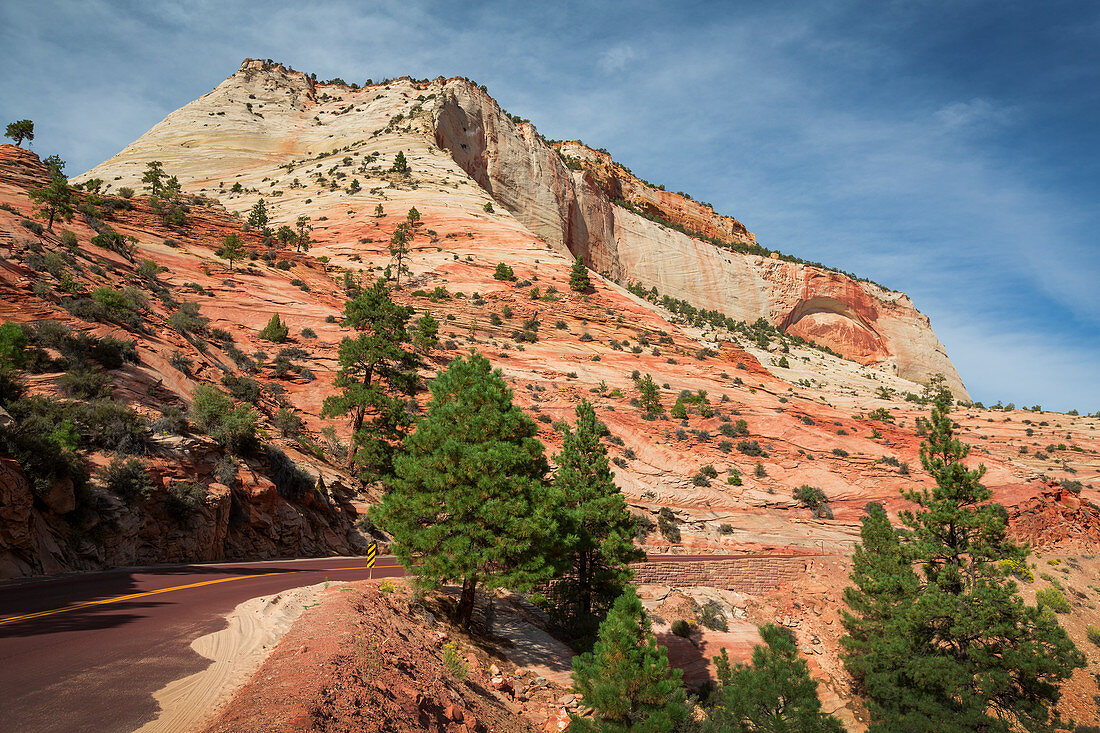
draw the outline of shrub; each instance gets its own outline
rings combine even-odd
[[[1058,589],[1054,587],[1041,589],[1036,592],[1036,603],[1040,610],[1049,608],[1056,613],[1062,614],[1069,613],[1072,609],[1064,594]]]
[[[442,649],[444,663],[452,675],[457,679],[461,680],[466,678],[468,674],[467,662],[455,642],[447,642]],[[485,206],[490,207],[490,203]]]
[[[1100,646],[1100,628],[1091,625],[1086,627],[1086,634],[1089,641],[1098,646]]]
[[[731,470],[731,475],[727,479],[727,484],[737,486],[739,486],[743,484],[739,471],[735,468]]]
[[[714,599],[710,599],[698,609],[696,617],[697,622],[710,629],[724,632],[728,631],[728,623],[724,612],[720,603]],[[722,525],[726,528],[730,525]]]
[[[193,333],[205,333],[207,325],[210,319],[202,316],[197,303],[191,302],[180,303],[179,309],[169,317],[168,322],[171,327],[182,334]]]
[[[137,458],[125,458],[117,456],[112,459],[110,463],[99,470],[97,476],[107,489],[131,505],[152,495],[153,485],[142,463]]]
[[[847,457],[850,455],[846,450],[839,448],[832,449],[832,454],[839,457]]]
[[[303,338],[312,339],[318,338],[317,337],[316,333],[312,328],[306,327],[301,330],[300,334]]]
[[[256,443],[256,427],[258,419],[256,413],[246,405],[233,406],[232,400],[213,385],[200,385],[195,389],[191,411],[192,420],[197,428],[207,433],[222,446],[234,452],[242,452],[253,448]]]
[[[168,508],[176,517],[182,520],[192,515],[203,506],[207,495],[207,487],[197,482],[181,482],[174,482],[168,489]]]
[[[761,448],[758,442],[754,440],[750,441],[746,440],[742,440],[737,443],[737,448],[742,454],[757,457],[766,457],[767,453]]]
[[[709,478],[701,473],[696,473],[692,478],[693,485],[700,487],[711,486]]]
[[[259,382],[252,378],[230,374],[227,374],[222,377],[222,383],[229,391],[233,398],[239,401],[247,402],[253,404],[257,404],[261,396],[261,388]]]
[[[516,279],[512,268],[501,261],[496,267],[493,278],[501,281],[513,281]]]
[[[130,187],[124,187],[126,186],[118,188],[118,194],[124,199],[130,199],[134,194],[134,189]]]
[[[75,365],[67,372],[58,378],[57,385],[66,396],[79,399],[95,399],[109,397],[111,393],[110,383],[111,377],[99,368],[80,365]]]
[[[264,328],[260,332],[259,337],[274,343],[281,343],[285,342],[289,334],[289,328],[281,319],[279,313],[275,313]]]
[[[294,438],[299,436],[301,432],[303,421],[291,408],[284,407],[277,411],[272,418],[272,424],[286,437]]]
[[[681,538],[681,532],[676,522],[675,517],[671,510],[667,507],[662,507],[659,513],[658,522],[658,528],[662,536],[669,542],[679,542]]]
[[[806,507],[816,512],[823,507],[827,508],[828,498],[821,489],[804,484],[798,488],[793,493],[793,498]]]
[[[754,475],[758,478],[762,478],[767,476],[766,470],[762,463],[758,462],[755,467],[754,471]]]
[[[674,635],[684,638],[689,638],[692,632],[691,624],[687,620],[681,619],[676,619],[671,625],[671,630]]]

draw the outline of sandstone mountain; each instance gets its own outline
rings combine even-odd
[[[342,84],[318,84],[304,74],[260,60],[246,60],[238,71],[210,93],[176,111],[123,151],[78,179],[94,178],[140,188],[140,175],[149,159],[159,159],[191,190],[216,195],[239,183],[247,190],[224,202],[240,212],[264,196],[282,220],[333,206],[341,218],[349,202],[344,190],[355,169],[329,169],[348,153],[378,154],[387,161],[400,149],[416,160],[417,197],[426,203],[453,206],[472,197],[489,197],[532,233],[561,253],[583,257],[589,267],[624,285],[631,282],[749,324],[761,318],[787,332],[826,346],[846,357],[920,383],[941,372],[956,395],[967,393],[929,322],[903,293],[764,249],[742,224],[680,194],[668,193],[636,178],[606,155],[574,142],[548,143],[530,123],[511,117],[481,88],[462,78],[417,81],[407,78],[355,90]],[[351,202],[356,205],[390,193],[388,181],[377,179]],[[290,188],[296,178],[303,187]]]

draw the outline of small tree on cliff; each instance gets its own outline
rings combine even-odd
[[[402,150],[396,155],[391,171],[399,173],[404,173],[408,172],[409,168],[406,158]]]
[[[6,128],[5,136],[13,140],[16,146],[20,146],[23,140],[33,141],[34,137],[34,122],[28,119],[25,119],[9,123]]]
[[[49,221],[47,229],[51,231],[54,221],[60,218],[67,222],[71,220],[75,211],[73,203],[71,189],[63,175],[53,175],[50,182],[46,187],[30,191],[27,196],[37,205],[36,217]]]
[[[810,675],[808,665],[799,657],[793,634],[787,629],[771,623],[759,628],[764,644],[754,647],[751,664],[731,665],[725,649],[714,660],[717,667],[718,687],[713,698],[714,704],[708,710],[706,731],[716,733],[843,733],[844,729],[839,720],[821,712],[821,703],[817,693],[817,683]]]
[[[573,657],[573,690],[583,695],[584,703],[595,711],[592,721],[571,713],[571,729],[596,733],[672,733],[687,717],[686,696],[681,684],[682,671],[670,668],[665,648],[658,646],[651,630],[651,624],[633,586],[628,585],[615,603],[607,618],[600,626],[598,639],[592,652]]]
[[[634,546],[635,521],[631,515],[610,471],[606,447],[601,443],[599,425],[593,405],[584,399],[576,408],[575,430],[565,429],[562,451],[553,459],[559,467],[553,481],[562,505],[559,535],[562,539],[558,555],[565,568],[565,576],[553,585],[554,614],[561,626],[568,629],[575,638],[581,639],[593,632],[632,575],[627,563],[645,557]]]
[[[310,223],[311,219],[308,215],[299,215],[296,220],[297,235],[294,241],[297,252],[308,251],[312,242],[310,233],[314,229]]]
[[[233,271],[233,262],[245,256],[245,250],[236,232],[232,232],[226,236],[218,250],[214,253],[219,257],[221,257],[229,261],[231,271]]]
[[[637,381],[637,386],[640,396],[640,404],[644,412],[647,419],[653,419],[665,411],[660,401],[659,392],[656,384],[649,373]]]
[[[265,229],[269,221],[266,204],[264,200],[260,198],[250,211],[247,221],[249,227],[260,229]]]
[[[428,582],[462,582],[462,591],[456,616],[466,626],[472,617],[477,586],[506,587],[522,591],[550,575],[548,544],[555,531],[551,490],[543,479],[548,468],[534,422],[515,405],[500,370],[493,370],[485,357],[474,352],[452,361],[431,383],[432,398],[414,433],[405,440],[405,450],[394,460],[395,480],[374,515],[378,525],[394,536],[393,552],[409,570]]]
[[[142,177],[142,182],[147,185],[144,187],[149,190],[151,195],[155,197],[160,195],[163,189],[163,182],[167,174],[166,174],[160,161],[150,161],[147,165]]]
[[[402,222],[395,228],[390,241],[390,252],[393,259],[394,266],[391,272],[395,273],[395,288],[400,290],[400,278],[402,274],[409,274],[409,269],[407,263],[410,251],[408,245],[411,235],[410,229],[407,222]]]
[[[588,269],[581,258],[577,257],[572,268],[569,284],[572,291],[584,293],[587,292],[592,288],[588,273]]]
[[[1054,731],[1060,722],[1054,708],[1060,696],[1059,686],[1085,660],[1052,614],[1024,604],[1008,571],[1025,563],[1029,551],[1007,538],[1005,509],[990,502],[991,492],[980,483],[986,468],[969,469],[964,462],[971,448],[955,438],[950,413],[950,392],[938,393],[929,419],[920,421],[928,436],[921,447],[921,464],[936,482],[936,487],[902,492],[919,509],[898,514],[908,531],[900,541],[900,554],[878,516],[868,523],[877,528],[864,539],[871,543],[852,570],[857,586],[845,595],[852,613],[845,617],[845,662],[865,690],[874,733],[905,731],[969,732]],[[923,578],[918,585],[906,576],[901,559],[921,565]],[[881,548],[896,557],[882,561],[870,556]]]
[[[356,335],[341,342],[338,355],[339,368],[334,384],[341,392],[324,400],[322,417],[352,415],[352,431],[355,448],[349,456],[349,465],[357,464],[365,481],[390,476],[394,452],[411,424],[403,395],[413,395],[418,385],[416,355],[403,345],[410,340],[406,326],[413,310],[393,302],[389,288],[383,280],[378,280],[369,288],[357,290],[355,297],[345,303],[343,325],[354,330]]]
[[[421,220],[421,216],[418,210],[414,206],[408,210],[407,215],[407,222],[410,227],[416,227]]]

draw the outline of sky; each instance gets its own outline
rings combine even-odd
[[[465,76],[485,85],[506,110],[530,119],[547,138],[576,139],[603,148],[645,180],[686,192],[745,223],[763,245],[858,274],[910,295],[944,344],[974,399],[1093,413],[1100,408],[1100,2],[927,0],[704,2],[331,2],[135,2],[4,0],[0,8],[0,121],[34,119],[36,153],[61,155],[74,175],[113,155],[172,111],[219,85],[246,57],[274,59],[308,73],[363,83],[367,78]]]

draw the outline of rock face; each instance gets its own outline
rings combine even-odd
[[[906,295],[826,269],[728,250],[640,215],[638,211],[729,245],[756,245],[755,237],[738,220],[718,215],[711,208],[644,183],[613,162],[608,155],[574,142],[559,143],[560,156],[526,123],[515,125],[489,96],[468,84],[449,82],[435,114],[436,143],[451,152],[458,164],[533,232],[583,258],[590,267],[622,282],[637,282],[662,293],[749,323],[762,318],[786,331],[828,347],[862,364],[884,365],[908,380],[923,382],[936,373],[943,373],[955,394],[966,395],[965,388],[925,315],[918,312]],[[615,200],[628,203],[634,210],[615,204]],[[581,169],[572,171],[562,159]]]
[[[312,161],[328,151],[380,151],[384,158],[400,149],[427,157],[459,196],[476,195],[477,186],[532,233],[557,249],[582,257],[591,268],[625,284],[632,282],[749,323],[762,319],[862,363],[886,369],[906,379],[922,383],[941,372],[956,395],[967,397],[966,389],[929,323],[906,295],[823,268],[731,250],[728,246],[762,252],[746,226],[682,195],[662,191],[634,177],[606,155],[570,141],[551,148],[530,123],[513,121],[489,95],[464,79],[402,80],[360,89],[314,83],[304,74],[260,61],[246,60],[236,73],[210,93],[176,111],[120,153],[84,175],[140,188],[140,173],[147,161],[158,159],[190,189],[209,194],[224,193],[234,183],[254,181],[262,184],[243,190],[238,199],[249,205],[271,191],[280,166],[303,180],[318,173]],[[280,189],[278,200],[268,202],[289,219],[305,209],[306,189]],[[312,205],[331,200],[349,181],[336,179],[340,187],[308,196]],[[717,245],[673,228],[712,238]]]

